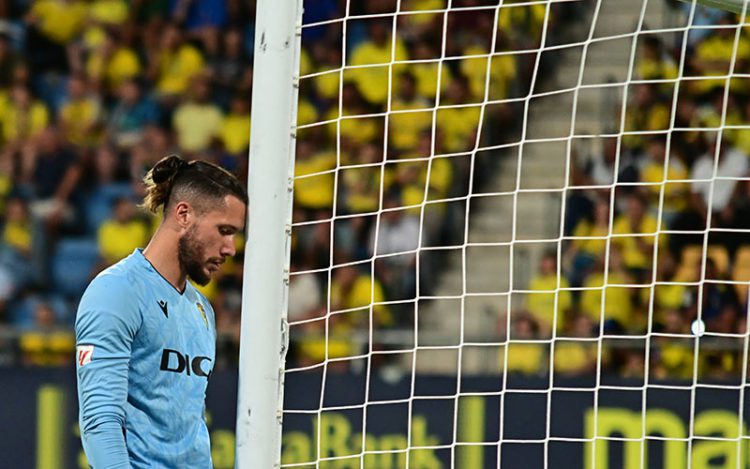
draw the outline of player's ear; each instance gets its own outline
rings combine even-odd
[[[190,203],[186,201],[181,201],[177,203],[172,211],[173,216],[178,225],[182,228],[187,228],[193,223],[194,210]]]

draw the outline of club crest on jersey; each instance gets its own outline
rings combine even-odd
[[[94,345],[80,345],[76,347],[78,364],[82,367],[91,362],[94,349]]]
[[[196,302],[196,305],[203,319],[207,329],[208,329],[208,322],[204,307],[203,306],[200,302]]]

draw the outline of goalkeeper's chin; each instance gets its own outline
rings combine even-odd
[[[212,279],[214,275],[218,272],[220,268],[220,264],[213,262],[209,262],[204,266],[191,272],[188,274],[191,280],[196,284],[200,286],[206,286]]]

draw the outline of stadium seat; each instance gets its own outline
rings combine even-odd
[[[133,189],[129,184],[123,183],[100,186],[87,197],[85,204],[86,233],[91,236],[95,236],[100,225],[112,216],[114,202],[119,198],[129,198],[133,197]]]
[[[20,329],[29,329],[35,327],[34,311],[40,303],[45,303],[50,306],[56,315],[56,319],[59,324],[72,325],[74,318],[71,309],[71,305],[63,298],[57,295],[51,294],[43,294],[33,293],[22,299],[11,304],[8,311],[8,316],[12,325]]]
[[[76,297],[82,294],[91,278],[92,272],[99,258],[96,240],[87,238],[61,238],[57,244],[55,252],[52,257],[51,266],[52,281],[55,291],[69,298]]]

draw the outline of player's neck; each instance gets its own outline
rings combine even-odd
[[[178,255],[178,243],[179,239],[175,233],[170,232],[162,226],[156,232],[147,246],[143,251],[143,255],[160,275],[176,289],[180,293],[184,292],[186,286],[187,274],[181,268]]]

